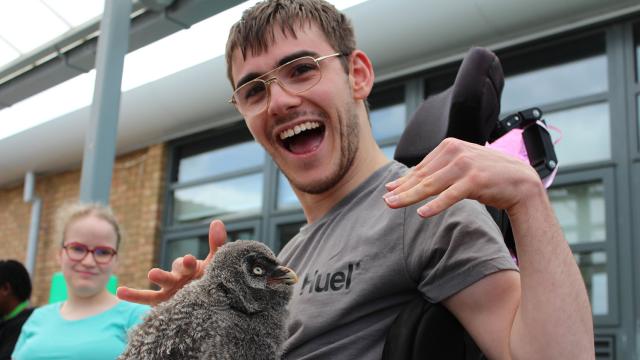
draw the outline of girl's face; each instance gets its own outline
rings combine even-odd
[[[117,236],[114,227],[107,221],[92,214],[83,217],[73,220],[67,227],[63,243],[64,248],[60,249],[59,260],[67,285],[68,291],[77,297],[92,297],[106,290],[106,285],[117,264],[117,254],[108,259],[110,249],[115,250],[117,245]],[[82,253],[84,245],[89,250],[82,259],[76,260]],[[99,255],[92,251],[98,249]],[[97,257],[100,262],[95,262]]]

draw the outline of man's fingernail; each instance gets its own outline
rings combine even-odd
[[[417,213],[422,217],[425,218],[429,216],[430,216],[430,207],[427,205],[425,205],[417,209]]]
[[[384,199],[388,204],[393,205],[398,202],[399,198],[399,196],[390,194],[386,194],[388,195],[384,197]]]
[[[394,187],[396,185],[397,181],[398,180],[393,180],[395,181],[392,181],[386,184],[385,186],[388,187]]]

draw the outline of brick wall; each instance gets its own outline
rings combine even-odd
[[[149,283],[146,277],[148,270],[156,265],[159,252],[165,165],[165,146],[160,144],[117,157],[114,168],[110,198],[110,204],[124,230],[124,237],[119,253],[119,266],[116,272],[120,284],[140,288],[149,288]],[[59,269],[56,257],[59,251],[60,246],[54,234],[56,212],[63,205],[77,200],[79,195],[80,169],[50,175],[39,175],[36,179],[36,191],[42,200],[42,209],[32,302],[38,306],[47,302],[52,274]],[[23,202],[23,184],[0,190],[0,259],[10,258],[25,261],[26,257],[31,205]]]

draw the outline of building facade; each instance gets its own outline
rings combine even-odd
[[[636,13],[613,18],[526,41],[520,41],[494,48],[502,63],[506,78],[502,101],[502,116],[534,106],[539,107],[552,130],[560,167],[557,177],[549,191],[549,196],[582,273],[591,302],[596,333],[596,354],[598,359],[640,359],[640,275],[640,217],[640,14]],[[225,222],[230,239],[260,239],[277,251],[306,223],[303,213],[285,177],[251,136],[239,116],[208,129],[154,144],[118,157],[114,170],[110,202],[127,233],[118,274],[121,284],[137,287],[149,287],[145,272],[153,266],[168,268],[174,258],[189,253],[202,257],[208,253],[207,235],[209,220],[219,218]],[[445,89],[453,83],[460,62],[459,58],[441,59],[399,76],[388,76],[377,82],[370,98],[372,127],[375,138],[389,158],[393,157],[395,146],[409,117],[424,99]],[[56,269],[55,255],[59,250],[53,231],[53,214],[63,203],[77,198],[80,168],[38,176],[36,189],[44,204],[36,266],[34,303],[45,304],[51,275]],[[22,201],[22,183],[0,188],[0,235],[2,241],[2,258],[25,258],[30,206]]]

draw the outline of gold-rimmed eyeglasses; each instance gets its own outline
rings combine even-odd
[[[255,115],[263,111],[268,106],[270,99],[270,94],[269,85],[276,81],[283,89],[292,94],[298,94],[308,90],[318,84],[322,77],[322,73],[319,62],[325,59],[342,55],[340,52],[316,58],[309,56],[304,56],[288,62],[242,85],[235,90],[229,102],[234,104],[240,113],[246,117]]]

